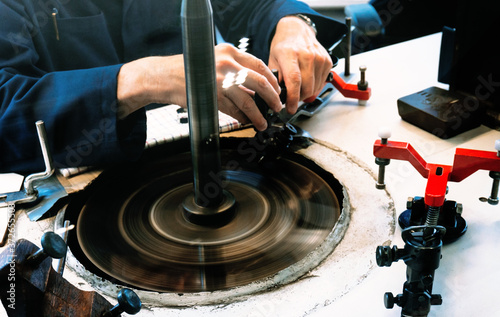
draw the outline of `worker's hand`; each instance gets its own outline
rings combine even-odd
[[[267,122],[258,109],[252,97],[256,91],[264,99],[271,109],[277,112],[281,111],[282,105],[279,96],[280,92],[280,88],[277,80],[270,69],[266,65],[263,61],[247,53],[238,50],[233,46],[225,44],[219,44],[215,49],[217,80],[218,97],[219,109],[243,123],[249,120],[253,123],[256,129],[263,130],[267,128]]]
[[[267,122],[258,109],[252,97],[256,91],[274,111],[280,111],[282,107],[279,97],[280,88],[274,75],[264,62],[249,54],[238,50],[232,46],[225,44],[215,46],[217,91],[218,105],[220,110],[243,123],[251,121],[258,130],[264,130],[267,126]],[[117,96],[119,107],[118,118],[124,118],[137,109],[152,103],[176,104],[184,107],[187,106],[183,55],[175,55],[166,57],[147,57],[123,65],[118,76]]]
[[[269,69],[279,69],[280,77],[284,82],[287,89],[287,98],[286,107],[288,112],[292,114],[295,113],[298,107],[298,102],[312,96],[319,94],[333,65],[332,61],[327,51],[317,40],[314,30],[301,19],[294,16],[288,16],[281,19],[277,25],[275,34],[271,42],[269,64]]]

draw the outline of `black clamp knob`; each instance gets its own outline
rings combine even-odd
[[[38,267],[46,258],[50,257],[56,259],[63,258],[66,254],[67,246],[64,240],[58,235],[53,232],[46,232],[41,239],[41,244],[42,248],[37,251],[29,256],[27,258],[25,263],[33,267]]]
[[[403,296],[399,295],[395,297],[394,297],[393,293],[389,292],[386,292],[384,295],[384,305],[386,309],[390,309],[394,308],[395,303],[396,304],[399,306],[401,297]]]
[[[437,294],[428,295],[427,293],[421,293],[416,295],[418,296],[414,302],[417,303],[412,305],[411,309],[406,308],[405,310],[411,314],[415,314],[415,312],[424,311],[424,315],[427,315],[428,311],[428,307],[438,305],[442,305],[443,301],[441,295]],[[384,295],[384,305],[386,309],[393,309],[395,305],[402,307],[404,307],[404,300],[408,301],[408,298],[405,298],[403,294],[395,296],[390,292],[386,292]]]
[[[398,251],[401,251],[395,246],[392,247],[388,246],[378,246],[376,250],[376,261],[378,266],[381,267],[390,267],[392,263],[397,261],[399,260]]]
[[[121,313],[126,313],[131,315],[135,315],[141,310],[142,306],[141,300],[135,292],[129,289],[121,289],[117,296],[118,304],[116,305],[107,312],[105,312],[101,317],[115,317],[120,316]]]

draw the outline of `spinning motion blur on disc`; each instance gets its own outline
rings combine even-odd
[[[223,187],[232,193],[236,201],[233,216],[221,225],[192,223],[186,216],[181,203],[192,190],[192,174],[190,153],[186,152],[142,164],[138,163],[123,171],[122,167],[105,171],[66,211],[77,218],[77,241],[73,241],[74,254],[82,261],[90,260],[89,268],[106,277],[137,288],[157,291],[192,292],[219,290],[244,285],[272,275],[300,260],[320,245],[332,230],[340,214],[340,207],[337,197],[329,183],[307,166],[297,163],[293,157],[278,159],[267,167],[249,160],[235,151],[221,150],[222,161],[224,168]]]

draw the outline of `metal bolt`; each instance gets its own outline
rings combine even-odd
[[[119,303],[116,305],[107,312],[106,312],[101,316],[106,317],[115,317],[120,316],[124,312],[128,314],[133,315],[137,314],[142,308],[142,304],[139,298],[135,292],[129,289],[122,289],[118,294],[117,298]]]
[[[360,66],[359,69],[361,74],[360,75],[360,80],[358,83],[358,89],[361,90],[367,90],[368,88],[368,83],[366,80],[366,70],[367,70],[366,66]]]
[[[413,197],[408,197],[406,205],[407,209],[412,209],[413,203],[413,199],[414,201]]]
[[[26,259],[26,264],[34,267],[38,267],[46,258],[51,257],[55,259],[59,259],[65,256],[67,247],[63,239],[58,235],[53,232],[47,232],[41,237],[41,242],[42,248],[37,251],[31,255]]]
[[[376,158],[375,161],[378,166],[379,164],[378,180],[377,178],[376,188],[379,189],[385,189],[386,185],[385,184],[385,166],[389,164],[390,163],[390,159],[378,158]]]
[[[366,82],[365,78],[366,66],[360,66],[359,69],[361,73],[361,82],[364,83]]]
[[[493,180],[492,188],[490,197],[488,199],[488,203],[492,205],[497,205],[499,201],[498,196],[500,181],[500,172],[490,171],[489,176],[494,179]]]
[[[425,275],[427,276],[422,276],[421,279],[422,283],[427,286],[432,286],[433,281],[434,279],[432,275]]]

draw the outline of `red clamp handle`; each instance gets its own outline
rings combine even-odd
[[[336,73],[332,70],[326,81],[332,83],[337,90],[339,90],[344,97],[348,98],[352,98],[360,100],[368,100],[371,95],[371,88],[367,87],[367,89],[363,90],[359,89],[358,85],[347,83]]]
[[[434,207],[439,207],[443,205],[445,198],[448,181],[459,182],[481,169],[486,170],[500,172],[500,158],[496,152],[485,151],[457,148],[455,154],[453,165],[433,164],[427,163],[409,143],[403,142],[388,141],[384,144],[378,139],[374,144],[373,155],[378,158],[404,160],[408,161],[423,177],[428,179],[425,194],[425,204]]]
[[[343,96],[347,98],[351,98],[361,100],[369,100],[371,93],[371,88],[369,87],[365,90],[359,89],[358,85],[354,84],[347,83],[335,72],[332,69],[325,83],[331,83]],[[316,96],[308,98],[304,100],[305,103],[309,103],[313,102],[316,98]]]

